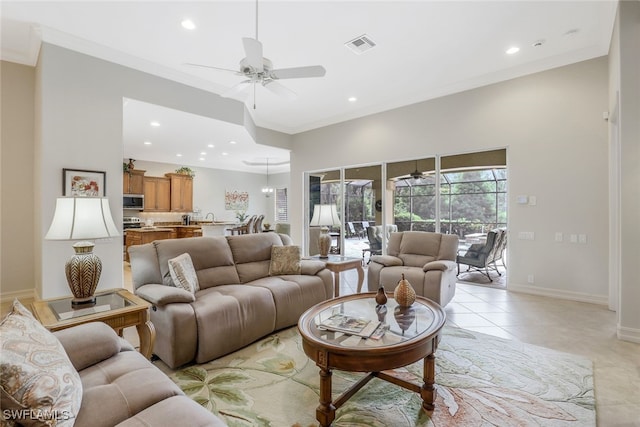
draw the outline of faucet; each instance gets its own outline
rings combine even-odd
[[[210,212],[206,214],[205,219],[206,220],[209,216],[209,214],[210,216],[211,214],[212,222],[216,220],[215,219],[214,213]]]

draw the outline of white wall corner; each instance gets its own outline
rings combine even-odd
[[[617,326],[617,335],[618,339],[622,340],[636,343],[640,343],[640,329],[636,329],[632,328],[624,327],[619,324]]]

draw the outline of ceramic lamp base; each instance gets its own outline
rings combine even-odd
[[[101,260],[93,252],[94,243],[85,241],[74,244],[75,255],[65,264],[65,271],[68,284],[74,297],[72,301],[72,305],[89,305],[95,303],[95,298],[93,295],[97,287],[102,268]]]
[[[331,237],[328,233],[329,230],[328,227],[321,227],[321,232],[318,238],[318,243],[320,254],[320,258],[328,258],[328,254],[331,246]]]

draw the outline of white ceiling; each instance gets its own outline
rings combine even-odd
[[[264,44],[264,55],[280,68],[320,64],[327,69],[326,77],[280,81],[299,95],[295,102],[281,99],[258,86],[255,111],[250,97],[246,104],[256,125],[288,133],[295,133],[488,84],[608,54],[616,7],[615,1],[395,1],[286,1],[262,0],[259,4],[259,40]],[[243,79],[233,74],[182,65],[187,62],[206,64],[234,70],[244,55],[241,37],[255,37],[255,1],[227,1],[56,2],[2,1],[2,59],[35,65],[40,39],[220,94]],[[135,102],[125,108],[126,123],[125,141],[143,139],[149,113],[167,110]],[[203,144],[217,132],[222,147],[229,131],[251,140],[243,129],[226,129],[220,122],[212,121],[217,129],[204,125],[204,136],[194,136],[190,154],[196,156]],[[255,145],[250,149],[244,148],[237,153],[246,161],[255,162],[260,156],[283,159],[283,150],[267,148],[258,152]],[[378,46],[357,56],[344,43],[366,33]],[[151,150],[167,161],[177,155],[175,144],[160,154],[161,143],[154,143]],[[185,18],[193,20],[197,27],[194,31],[184,30],[179,23]],[[126,150],[127,156],[143,159],[142,146]],[[518,46],[521,50],[512,56],[504,53],[510,46]],[[179,113],[174,120],[203,120]],[[181,146],[186,154],[188,139],[182,138]],[[162,126],[154,130],[156,137],[168,127]],[[165,139],[174,142],[179,133]],[[238,157],[236,168],[242,163]]]

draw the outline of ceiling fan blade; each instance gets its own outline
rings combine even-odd
[[[318,65],[314,66],[309,66],[289,68],[279,69],[273,70],[270,74],[271,77],[277,79],[303,78],[314,77],[323,77],[326,73],[325,67]]]
[[[220,96],[225,98],[234,97],[239,94],[250,85],[251,81],[252,80],[245,80],[230,88],[221,94],[220,95]]]
[[[218,67],[211,66],[199,64],[191,63],[183,63],[183,65],[199,67],[210,69],[218,70],[221,71],[225,71],[229,72],[238,73],[238,70],[234,70]]]
[[[242,39],[246,56],[247,62],[250,66],[254,68],[258,72],[263,72],[263,50],[262,43],[256,39],[248,38],[244,38]]]
[[[270,81],[263,82],[263,86],[269,90],[273,93],[288,100],[294,100],[297,98],[297,94],[292,90],[273,80],[268,80]]]

